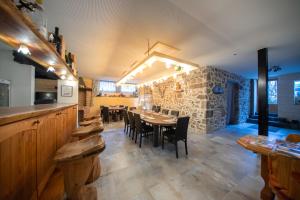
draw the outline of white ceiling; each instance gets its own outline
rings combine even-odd
[[[97,79],[104,79],[119,80],[124,72],[129,69],[131,64],[136,60],[141,59],[147,48],[147,38],[152,44],[157,41],[165,42],[181,49],[179,56],[184,59],[189,60],[202,66],[207,65],[213,66],[243,75],[250,78],[257,76],[257,49],[269,47],[269,65],[280,65],[284,69],[279,73],[288,73],[300,70],[300,0],[294,0],[53,0],[45,1],[45,14],[48,21],[48,30],[54,30],[54,26],[58,26],[66,39],[68,48],[77,55],[80,75]]]

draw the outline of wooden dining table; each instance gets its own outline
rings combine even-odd
[[[109,111],[118,111],[126,109],[124,108],[126,107],[114,106],[109,106],[108,109],[109,107]]]
[[[177,117],[173,116],[166,115],[147,110],[132,110],[132,112],[136,114],[140,114],[142,120],[147,123],[153,126],[154,131],[153,144],[154,147],[158,147],[159,145],[159,131],[161,127],[174,126],[176,125],[177,121]]]

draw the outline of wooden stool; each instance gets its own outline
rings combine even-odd
[[[101,125],[96,124],[92,124],[88,126],[83,126],[78,128],[72,133],[72,137],[75,137],[79,139],[80,140],[95,134],[101,133],[104,129],[105,128]]]
[[[67,196],[68,199],[76,200],[80,200],[85,199],[85,196],[89,196],[90,199],[96,199],[95,188],[89,188],[85,185],[90,176],[91,171],[96,158],[105,148],[105,143],[102,137],[98,135],[94,135],[84,139],[74,142],[66,144],[59,149],[56,153],[54,160],[58,163],[58,167],[61,168],[64,175],[64,183]]]
[[[95,119],[89,120],[87,121],[79,122],[79,125],[82,126],[88,126],[94,124],[102,125],[100,124],[102,124],[101,119],[102,118],[97,118]]]

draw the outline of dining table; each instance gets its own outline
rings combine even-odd
[[[154,112],[150,110],[133,110],[130,112],[133,112],[135,114],[140,114],[141,118],[141,120],[153,126],[154,137],[153,138],[153,145],[154,147],[158,147],[159,145],[159,131],[161,127],[171,127],[176,125],[177,121],[177,117],[163,114],[161,113]]]

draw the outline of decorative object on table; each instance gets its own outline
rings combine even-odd
[[[213,93],[216,94],[223,94],[224,92],[224,88],[219,85],[215,85],[212,89]]]
[[[61,88],[61,96],[64,97],[72,97],[73,95],[73,87],[71,86],[66,85],[62,85]]]

